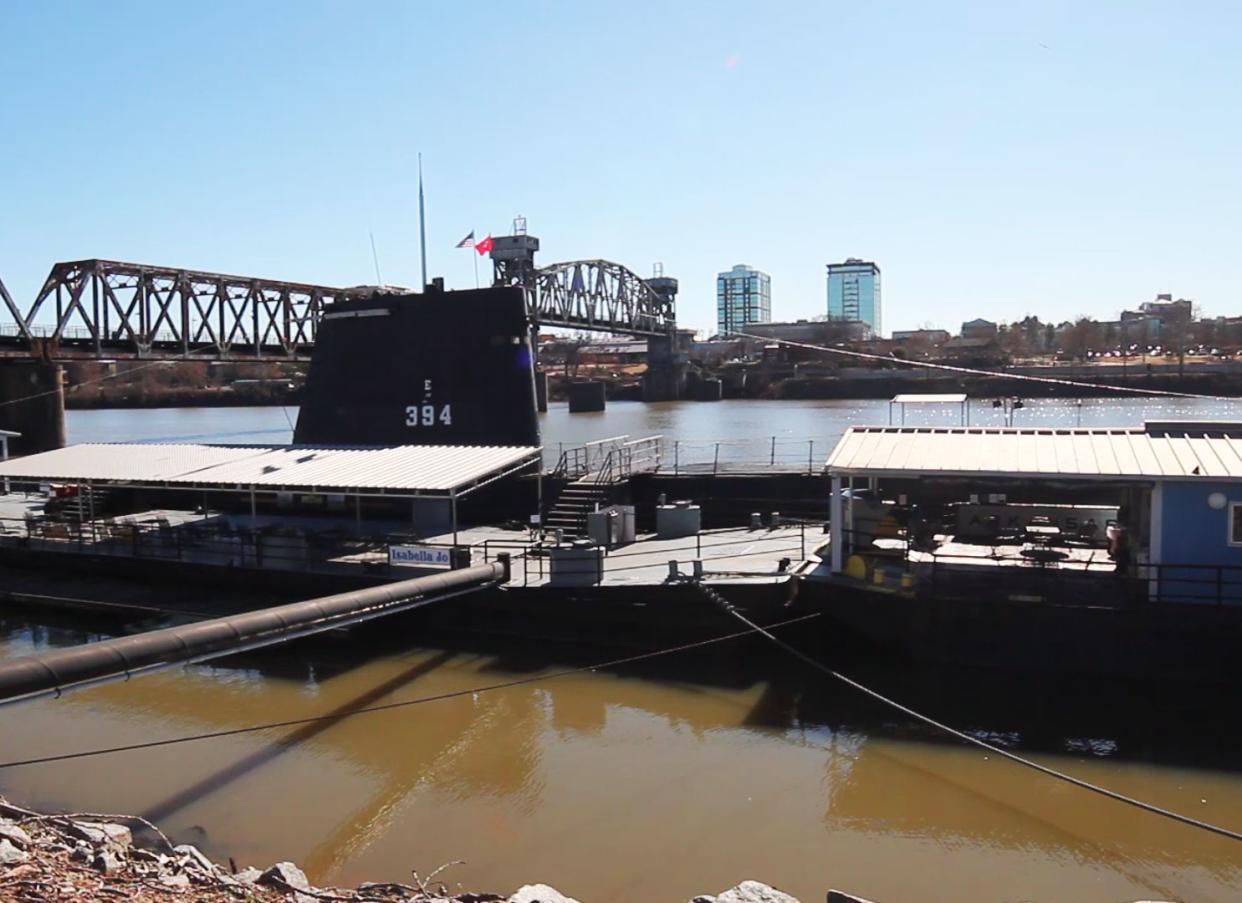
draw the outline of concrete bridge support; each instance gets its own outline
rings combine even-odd
[[[534,372],[536,399],[537,410],[542,413],[546,413],[548,409],[548,384],[547,373],[537,368]]]
[[[59,364],[30,359],[0,359],[0,429],[20,432],[22,436],[9,440],[10,454],[23,455],[60,448],[66,444],[64,405],[63,370]]]
[[[605,410],[606,406],[605,384],[601,381],[583,381],[570,383],[568,389],[569,413],[578,413],[601,412]]]
[[[649,338],[647,358],[648,368],[643,378],[643,400],[647,402],[679,400],[685,394],[688,357],[679,333]]]

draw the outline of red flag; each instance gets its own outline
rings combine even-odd
[[[489,234],[486,238],[475,243],[475,250],[481,255],[485,254],[493,249],[493,239]]]

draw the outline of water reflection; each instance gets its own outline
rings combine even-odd
[[[759,875],[811,900],[832,884],[889,899],[994,898],[1233,898],[1242,874],[1233,845],[1122,807],[939,739],[842,687],[825,684],[747,641],[725,656],[700,654],[349,717],[358,707],[449,693],[588,661],[566,649],[409,650],[405,620],[190,669],[168,672],[0,711],[3,759],[242,727],[328,713],[321,722],[113,756],[0,771],[2,791],[40,805],[144,813],[217,855],[260,864],[293,857],[321,881],[402,880],[455,858],[469,861],[449,876],[469,886],[505,888],[539,878],[584,899],[679,899]],[[1044,760],[1111,787],[1227,825],[1242,811],[1242,782],[1225,755],[1240,739],[1225,717],[1203,718],[1214,706],[1159,688],[1054,683],[910,668],[858,657],[837,664],[938,717],[1035,750]],[[0,655],[38,643],[82,639],[65,628],[6,622]]]

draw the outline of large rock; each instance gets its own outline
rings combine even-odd
[[[215,873],[215,864],[195,846],[188,844],[181,844],[174,847],[174,852],[180,855],[197,869],[211,873]],[[305,881],[305,876],[299,869],[298,873]]]
[[[236,881],[242,884],[253,884],[257,883],[264,873],[251,865],[230,876]]]
[[[71,836],[85,841],[95,846],[110,845],[117,848],[126,848],[132,844],[132,833],[129,828],[124,825],[113,823],[77,822],[70,822],[67,831]]]
[[[717,895],[714,899],[714,903],[800,903],[796,898],[760,882],[748,880]]]
[[[258,883],[280,887],[285,886],[291,887],[297,890],[310,890],[310,884],[304,872],[293,863],[288,861],[275,864],[262,873],[258,880]]]
[[[293,863],[288,861],[275,864],[261,874],[257,883],[286,890],[293,889],[295,903],[317,903],[315,898],[299,891],[314,891],[304,872]]]
[[[67,828],[67,833],[71,836],[96,846],[102,846],[108,842],[108,835],[99,824],[87,822],[70,822]]]
[[[114,846],[124,848],[130,847],[133,842],[133,838],[131,830],[125,825],[114,823],[105,823],[100,826],[107,838],[108,842]]]
[[[92,862],[93,867],[98,871],[105,874],[116,871],[122,867],[124,861],[114,849],[105,848],[97,852]]]
[[[15,822],[5,819],[0,819],[0,839],[7,840],[15,846],[22,848],[28,848],[32,840],[27,833],[19,826]]]
[[[576,899],[567,897],[552,887],[542,884],[523,886],[515,893],[509,897],[507,903],[580,903]]]
[[[0,839],[0,866],[6,867],[12,865],[16,865],[24,862],[29,858],[29,854],[15,846],[7,839]]]

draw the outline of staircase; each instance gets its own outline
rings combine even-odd
[[[75,495],[65,499],[59,511],[59,516],[66,521],[80,523],[86,523],[91,520],[92,510],[92,493],[93,495],[93,512],[97,518],[104,512],[111,495],[111,491],[104,488],[81,486]]]
[[[633,474],[658,469],[662,445],[662,436],[655,436],[629,441],[626,435],[563,450],[557,466],[552,473],[553,478],[570,479],[556,499],[543,521],[544,530],[560,530],[566,539],[587,537],[587,514],[613,503],[617,489],[625,484]]]
[[[606,483],[602,484],[592,477],[569,483],[557,498],[553,506],[549,509],[545,522],[545,527],[550,530],[560,529],[566,538],[586,537],[587,533],[587,515],[598,508],[610,504],[612,485]]]

